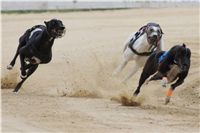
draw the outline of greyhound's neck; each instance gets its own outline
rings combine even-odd
[[[46,30],[45,33],[46,39],[50,42],[54,40],[55,38],[51,36],[50,35]]]

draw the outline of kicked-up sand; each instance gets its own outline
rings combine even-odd
[[[76,133],[80,132],[89,133],[168,133],[174,132],[181,133],[195,133],[199,132],[199,91],[200,77],[199,68],[200,64],[199,33],[199,8],[159,8],[157,9],[137,9],[117,10],[97,11],[79,12],[61,13],[57,12],[53,13],[13,14],[2,14],[2,60],[1,71],[2,69],[1,86],[8,89],[1,89],[2,97],[2,132],[45,132]],[[181,86],[177,87],[168,105],[164,105],[165,99],[165,93],[170,86],[163,88],[159,81],[151,82],[147,85],[142,85],[141,92],[134,102],[130,101],[127,103],[122,100],[129,100],[137,86],[142,67],[126,84],[121,83],[122,79],[126,76],[133,66],[134,62],[128,64],[124,71],[118,77],[113,77],[112,73],[119,63],[122,58],[123,44],[130,33],[136,31],[142,26],[149,22],[155,22],[159,23],[163,30],[164,34],[165,51],[174,45],[185,43],[191,50],[191,67],[188,76],[185,81]],[[19,36],[23,34],[26,29],[38,24],[43,24],[43,21],[48,20],[53,18],[57,18],[62,20],[67,29],[65,37],[56,40],[53,49],[53,58],[51,63],[45,65],[41,65],[38,69],[24,84],[20,91],[17,95],[12,93],[13,88],[19,80],[19,58],[13,71],[8,71],[6,67],[14,56],[18,43]],[[122,106],[124,105],[135,105],[133,106]]]

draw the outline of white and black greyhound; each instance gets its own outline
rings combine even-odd
[[[130,72],[125,78],[122,82],[124,83],[129,79],[137,72],[140,67],[143,67],[149,55],[154,51],[161,51],[163,48],[163,39],[162,37],[163,33],[161,28],[159,24],[155,23],[149,23],[147,24],[139,29],[140,30],[135,33],[131,33],[127,40],[125,41],[125,45],[123,53],[124,58],[123,59],[121,63],[115,70],[113,74],[114,75],[118,75],[123,69],[126,66],[129,61],[134,60],[135,62],[135,64],[133,68]]]

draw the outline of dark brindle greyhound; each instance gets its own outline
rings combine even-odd
[[[175,83],[171,84],[171,88],[167,91],[165,104],[169,103],[170,102],[170,98],[175,88],[183,83],[185,78],[187,77],[190,66],[190,59],[191,53],[189,48],[188,47],[187,49],[185,44],[181,45],[177,45],[173,47],[167,52],[163,51],[159,52],[156,53],[156,52],[151,55],[146,62],[146,63],[141,74],[138,87],[137,88],[134,93],[135,97],[136,96],[139,94],[141,86],[145,81],[148,78],[155,73],[156,73],[154,76],[149,79],[149,81],[154,80],[169,79],[169,78],[173,79],[169,82],[177,81]],[[173,77],[169,77],[168,74],[174,67],[172,66],[177,66],[178,70],[177,68],[174,72]]]
[[[32,74],[33,74],[38,67],[39,64],[46,64],[50,62],[52,58],[52,46],[56,38],[60,38],[64,35],[65,31],[65,27],[62,22],[62,21],[56,19],[52,19],[52,20],[45,22],[45,26],[43,25],[37,25],[29,29],[21,36],[19,40],[19,44],[15,55],[13,59],[9,65],[8,64],[7,69],[11,70],[15,64],[16,58],[17,60],[18,54],[20,57],[21,69],[21,79],[22,79],[17,85],[14,90],[14,92],[18,92],[18,91],[26,79]]]

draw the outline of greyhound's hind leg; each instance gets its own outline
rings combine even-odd
[[[115,70],[113,73],[113,76],[116,76],[117,75],[124,69],[128,62],[132,60],[133,56],[133,52],[128,48],[126,48],[123,54],[124,57],[121,63]]]
[[[21,68],[20,67],[21,73],[21,78],[23,79],[27,77],[27,73],[26,72],[24,58],[25,58],[24,55],[20,54],[20,58]]]
[[[29,76],[33,74],[38,67],[38,64],[34,65],[33,65],[28,69],[27,76],[28,77],[24,78],[18,83],[13,92],[18,92],[24,82]]]
[[[122,82],[125,83],[137,72],[140,67],[138,64],[135,64],[135,65],[131,72],[126,76]]]
[[[10,63],[7,67],[8,70],[12,70],[12,69],[15,64],[17,58],[19,54],[18,48],[14,57]]]
[[[12,69],[14,66],[17,58],[19,54],[19,49],[25,45],[26,44],[24,40],[20,40],[20,42],[18,46],[14,57],[10,63],[7,67],[8,70],[12,70]]]
[[[129,62],[124,59],[123,60],[119,66],[114,70],[113,75],[114,76],[118,75],[123,69],[127,64]]]

